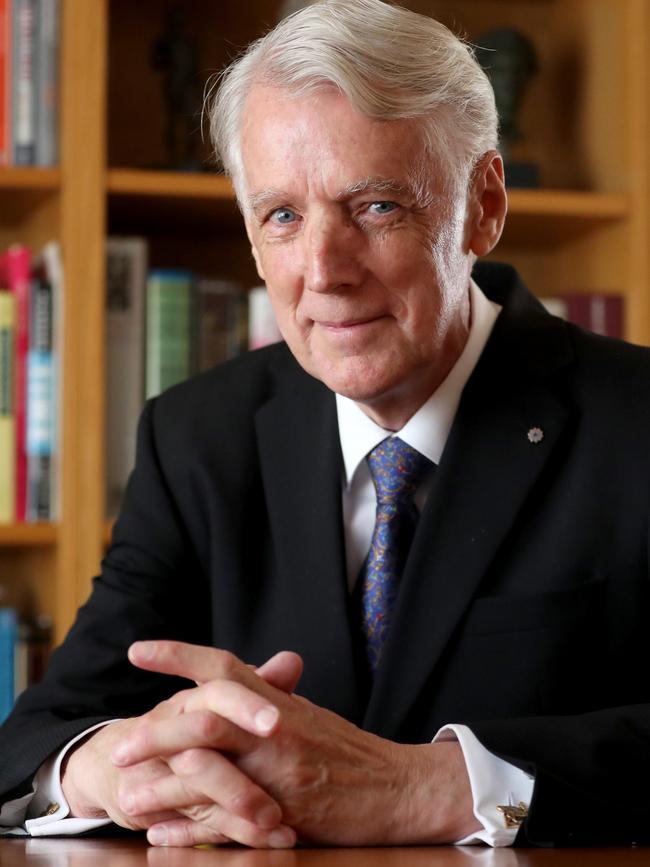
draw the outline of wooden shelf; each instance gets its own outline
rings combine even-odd
[[[206,173],[191,173],[129,169],[108,169],[107,176],[107,188],[109,195],[109,231],[114,233],[155,234],[177,233],[180,223],[197,235],[209,235],[213,237],[228,227],[241,232],[241,222],[230,181],[222,175]]]
[[[630,207],[628,197],[624,195],[578,191],[543,189],[508,189],[510,215],[550,216],[554,217],[559,216],[572,219],[597,221],[622,219],[628,215]]]
[[[57,541],[58,529],[57,525],[48,523],[35,523],[33,524],[20,524],[0,525],[0,545],[10,547],[32,547],[39,546],[43,547],[55,545]]]
[[[57,168],[8,167],[0,169],[0,190],[17,190],[56,191],[61,185],[61,171]]]
[[[234,197],[230,181],[222,175],[214,173],[200,173],[128,169],[114,168],[107,172],[107,184],[108,192],[115,195],[160,198],[213,199],[232,201]]]

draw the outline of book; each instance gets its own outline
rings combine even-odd
[[[15,459],[16,455],[15,440],[14,389],[14,344],[15,322],[15,297],[5,289],[0,289],[0,523],[13,523],[15,519]]]
[[[49,241],[33,264],[32,295],[27,373],[27,520],[32,522],[56,520],[59,514],[58,453],[60,413],[61,375],[60,375],[63,280],[58,243]]]
[[[247,338],[247,296],[240,285],[231,281],[203,278],[196,282],[195,331],[195,344],[196,348],[195,367],[197,372],[205,371],[239,354],[246,348]]]
[[[16,495],[15,520],[19,522],[26,521],[27,475],[26,432],[27,363],[29,344],[30,293],[31,287],[31,252],[25,245],[13,244],[5,255],[8,290],[15,296],[16,324],[14,342],[14,401],[16,454],[15,473]]]
[[[38,61],[36,70],[35,111],[36,120],[35,139],[35,163],[39,166],[55,166],[58,161],[58,117],[59,67],[58,63],[59,43],[59,0],[37,0],[35,55]]]
[[[10,133],[10,117],[9,90],[11,53],[10,55],[10,20],[11,0],[0,0],[0,167],[9,164],[11,152]]]
[[[11,711],[13,707],[15,696],[15,650],[17,638],[17,625],[18,619],[15,609],[3,606],[0,610],[0,723],[4,721]]]
[[[112,515],[117,512],[134,462],[137,424],[144,402],[145,303],[148,251],[146,239],[137,237],[113,237],[108,239],[106,249],[106,412],[105,422],[107,515]]]
[[[36,0],[13,0],[12,19],[12,69],[11,73],[12,89],[13,150],[12,161],[15,165],[33,165],[35,161],[36,137],[36,70],[37,58],[35,50],[36,18]]]
[[[574,292],[540,299],[548,311],[556,315],[597,334],[620,339],[624,339],[624,313],[622,296],[614,294],[590,292]]]
[[[249,290],[248,296],[249,316],[249,349],[256,349],[283,340],[279,329],[266,287],[261,285]]]
[[[41,614],[34,618],[20,619],[17,624],[16,639],[14,650],[14,700],[29,686],[41,680],[46,670],[51,647],[52,633],[52,620],[47,614]]]
[[[167,269],[160,269],[149,272],[146,289],[146,346],[145,369],[145,395],[147,400],[188,377],[192,371],[192,328],[194,275],[187,271]]]

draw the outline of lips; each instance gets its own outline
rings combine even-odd
[[[322,327],[335,330],[344,329],[348,329],[369,324],[383,318],[382,316],[373,316],[369,317],[357,318],[346,320],[337,321],[319,320],[315,320],[316,323]]]

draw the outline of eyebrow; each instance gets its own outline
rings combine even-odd
[[[392,178],[378,177],[366,177],[343,188],[336,196],[336,201],[344,201],[352,196],[364,193],[384,194],[389,193],[396,195],[413,195],[414,191],[411,186]],[[287,201],[290,197],[285,191],[274,188],[267,188],[249,196],[246,202],[247,208],[256,215],[263,211],[271,204],[283,201]]]

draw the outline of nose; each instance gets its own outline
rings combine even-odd
[[[363,242],[362,233],[348,220],[341,216],[330,215],[312,219],[303,235],[304,251],[304,271],[305,287],[310,291],[322,293],[333,292],[345,287],[357,285],[362,278],[363,268],[361,257]]]

